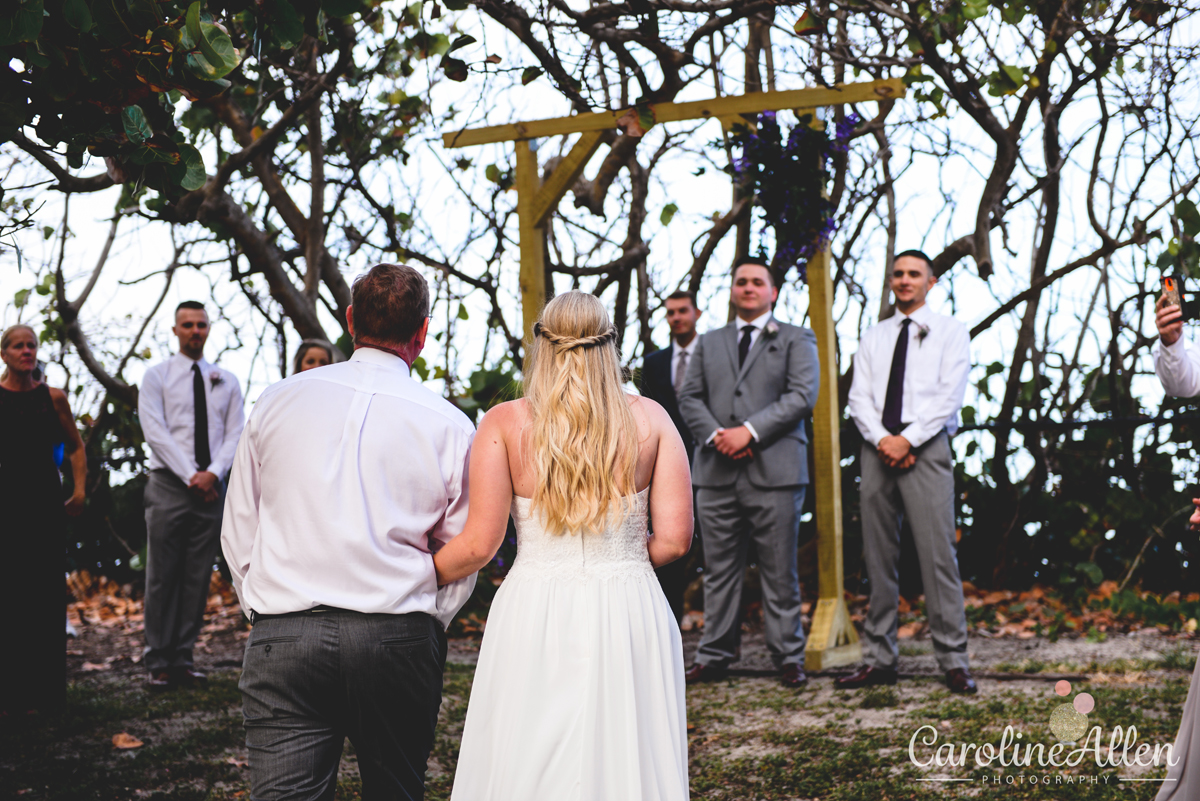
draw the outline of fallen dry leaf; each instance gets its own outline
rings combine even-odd
[[[234,756],[230,756],[226,761],[228,765],[229,764],[241,768],[248,767],[248,761],[241,760]]]
[[[90,672],[111,670],[112,666],[111,663],[94,663],[86,660],[81,667],[81,672]]]
[[[114,748],[124,750],[139,748],[145,744],[142,741],[125,732],[121,732],[112,737],[112,741]]]

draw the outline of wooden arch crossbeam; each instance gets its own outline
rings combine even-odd
[[[796,90],[754,93],[687,102],[652,104],[639,108],[591,113],[446,132],[442,135],[445,148],[459,148],[513,140],[516,158],[515,185],[518,195],[520,258],[520,287],[525,338],[529,337],[545,303],[545,226],[565,193],[573,186],[598,148],[604,131],[622,127],[630,115],[648,115],[654,124],[715,118],[727,125],[738,116],[789,109],[811,110],[825,106],[903,98],[906,89],[899,78]],[[813,415],[815,479],[813,483],[816,510],[819,589],[806,655],[806,668],[817,671],[861,661],[861,645],[844,599],[840,454],[840,416],[837,403],[838,372],[828,248],[809,261],[807,275],[810,294],[809,317],[818,342],[821,390]],[[537,156],[529,140],[577,133],[581,135],[568,154],[543,183],[539,176]]]

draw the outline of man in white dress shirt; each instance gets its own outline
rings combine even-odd
[[[187,300],[177,306],[173,331],[179,342],[179,353],[148,370],[139,390],[138,413],[143,434],[151,450],[150,473],[144,496],[148,540],[145,603],[145,667],[149,672],[149,688],[156,691],[204,681],[204,675],[193,668],[193,648],[201,630],[220,534],[224,484],[244,423],[243,398],[237,378],[207,362],[202,355],[209,332],[209,320],[202,303]]]
[[[354,282],[347,323],[356,348],[349,361],[297,374],[268,388],[257,401],[238,449],[226,506],[222,543],[241,605],[254,621],[241,679],[253,798],[325,799],[333,797],[344,739],[348,736],[356,749],[365,798],[420,799],[441,696],[446,641],[444,629],[473,590],[475,575],[438,590],[432,554],[461,531],[467,518],[467,464],[475,428],[460,410],[410,377],[410,366],[425,345],[430,305],[428,286],[420,273],[408,266],[379,264]]]
[[[935,314],[924,302],[937,280],[930,261],[921,251],[909,250],[895,257],[890,280],[897,313],[866,331],[854,360],[854,373],[848,410],[864,439],[861,455],[861,501],[864,559],[871,586],[869,611],[864,627],[864,668],[834,683],[844,689],[897,682],[900,528],[903,517],[909,520],[918,553],[934,650],[951,692],[974,694],[977,688],[968,670],[967,631],[961,579],[957,562],[954,511],[954,478],[949,436],[956,432],[970,367],[969,335],[964,325],[951,317]]]

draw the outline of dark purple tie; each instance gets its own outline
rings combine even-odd
[[[899,335],[894,350],[886,392],[882,420],[884,427],[895,434],[902,426],[903,395],[906,361],[909,338],[909,325],[912,321],[910,317],[902,321]]]
[[[748,325],[743,327],[738,351],[739,355],[739,369],[743,364],[750,349],[753,332],[757,329],[755,325]]]
[[[206,400],[203,377],[198,364],[194,363],[192,368],[193,376],[194,411],[194,452],[198,471],[205,471],[211,462],[210,449],[208,437],[208,424]]]

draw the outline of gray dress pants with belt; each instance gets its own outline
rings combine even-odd
[[[898,660],[898,618],[900,533],[903,516],[907,516],[918,552],[931,637],[940,670],[968,668],[967,631],[962,585],[957,560],[954,515],[954,488],[953,465],[948,436],[943,431],[914,451],[918,460],[906,471],[885,466],[873,446],[863,444],[861,459],[861,505],[864,559],[871,586],[869,611],[864,626],[864,660],[867,665],[880,668],[895,668]]]
[[[225,486],[218,483],[219,497],[215,502],[205,503],[189,490],[186,484],[168,469],[157,469],[150,473],[144,497],[148,541],[144,619],[146,643],[144,665],[151,674],[178,668],[192,668],[193,650],[201,629],[216,557],[219,548]]]

